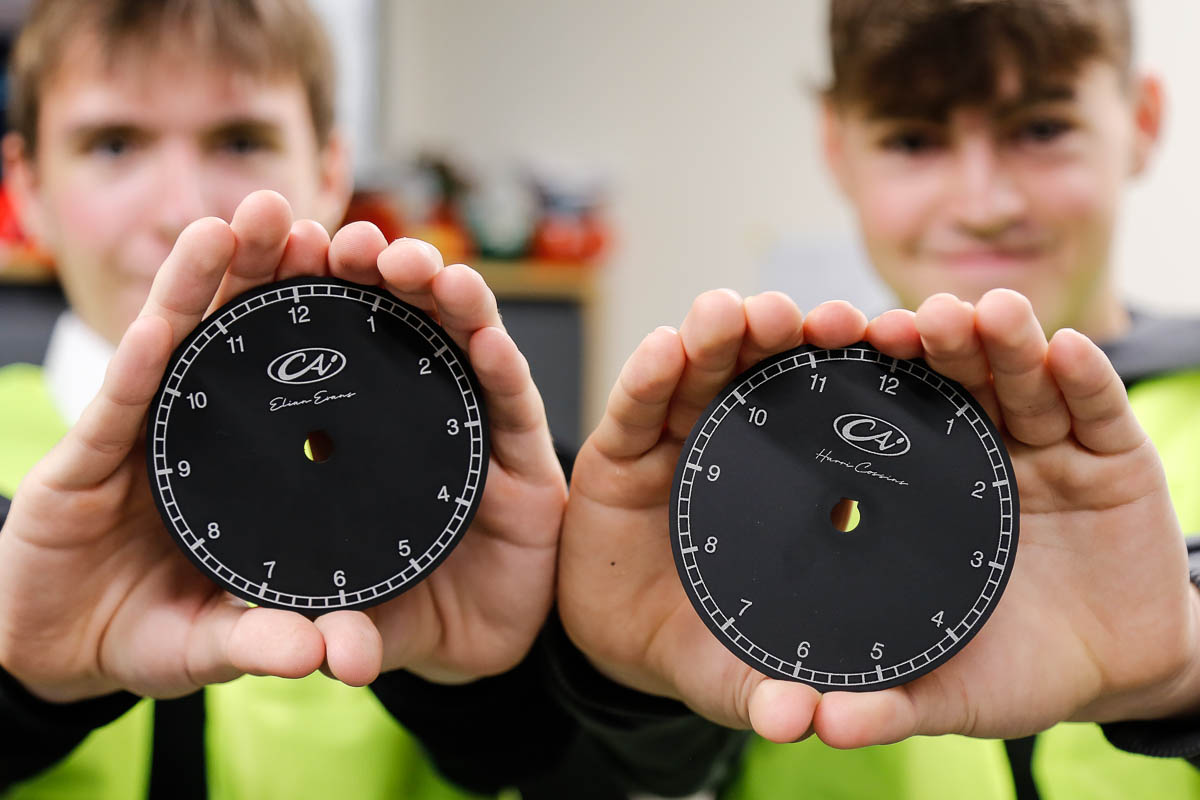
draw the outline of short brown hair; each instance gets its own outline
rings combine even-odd
[[[1035,88],[1044,81],[1073,76],[1088,59],[1101,58],[1115,65],[1124,77],[1132,70],[1132,20],[1128,0],[831,0],[828,26],[834,76],[825,96],[839,106],[863,105],[873,114],[941,118],[956,106],[984,104],[996,98],[1000,70],[1016,67],[1023,89]]]
[[[259,76],[298,75],[305,89],[317,142],[323,147],[333,125],[333,60],[324,28],[304,0],[36,0],[13,49],[9,67],[10,90],[8,120],[10,128],[22,135],[31,154],[36,146],[41,93],[62,62],[65,50],[72,38],[84,33],[96,36],[111,64],[122,46],[129,45],[150,52],[159,47],[186,45],[222,64],[228,64]]]

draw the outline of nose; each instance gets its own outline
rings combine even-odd
[[[154,195],[154,205],[150,212],[153,216],[156,231],[168,246],[172,245],[185,227],[193,221],[210,213],[205,200],[203,167],[199,152],[183,143],[170,143],[162,148],[158,166],[157,185]]]
[[[988,132],[978,131],[961,138],[954,148],[955,168],[954,195],[952,205],[955,221],[969,233],[978,236],[993,235],[1008,228],[1019,220],[1026,210],[1026,201],[1015,178],[1005,164],[999,145]]]

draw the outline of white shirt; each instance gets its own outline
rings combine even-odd
[[[59,316],[52,331],[44,366],[44,373],[49,393],[57,411],[68,425],[75,425],[84,409],[99,392],[109,362],[116,350],[106,339],[86,325],[73,311],[67,310]]]

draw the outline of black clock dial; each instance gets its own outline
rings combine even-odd
[[[804,346],[766,360],[732,380],[701,415],[682,450],[673,485],[669,520],[678,575],[698,614],[723,645],[749,665],[772,677],[801,681],[822,690],[872,691],[907,682],[946,662],[977,633],[995,607],[1011,574],[1018,538],[1019,504],[1011,463],[999,434],[977,402],[958,384],[930,370],[922,361],[895,360],[863,344],[830,351]],[[857,526],[850,530],[833,509],[845,509],[857,503]]]
[[[256,604],[312,612],[373,606],[414,586],[446,558],[467,530],[482,496],[489,459],[487,421],[477,380],[460,348],[426,314],[381,290],[330,278],[298,278],[248,291],[209,316],[176,350],[149,413],[147,459],[152,492],[170,535],[196,566],[228,591]]]

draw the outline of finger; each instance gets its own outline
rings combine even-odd
[[[243,674],[270,675],[287,678],[299,678],[310,674],[320,667],[325,655],[324,641],[318,629],[312,622],[296,612],[266,608],[246,608],[244,604],[231,598],[219,596],[197,618],[189,640],[186,658],[189,677],[198,686],[231,680]]]
[[[96,485],[111,475],[124,461],[143,433],[145,415],[156,391],[173,349],[172,332],[167,322],[159,317],[140,317],[129,327],[109,364],[100,392],[85,409],[76,425],[71,428],[42,464],[43,476],[49,485],[68,490],[87,488]]]
[[[358,611],[336,611],[318,617],[314,623],[324,638],[325,666],[333,677],[350,686],[364,686],[374,681],[378,676],[382,665],[382,639],[374,624],[368,616]]]
[[[915,321],[925,353],[925,360],[931,369],[960,384],[975,397],[993,421],[1000,423],[1002,418],[990,379],[990,366],[976,331],[974,307],[949,294],[935,294],[924,301],[916,312]]]
[[[364,221],[357,221],[345,226],[334,235],[328,250],[328,261],[331,273],[336,277],[360,284],[378,286],[382,281],[377,261],[388,245],[381,231],[374,224]]]
[[[835,348],[844,347],[863,340],[867,327],[867,320],[864,314],[852,305],[844,301],[829,301],[812,310],[804,321],[804,340],[820,348]]]
[[[398,298],[419,308],[437,319],[437,309],[431,292],[433,278],[443,267],[443,258],[435,246],[419,240],[404,238],[393,241],[379,256],[377,265],[387,288]]]
[[[468,348],[469,358],[479,380],[488,412],[492,456],[510,473],[537,482],[562,479],[562,471],[555,456],[542,399],[532,379],[528,363],[508,334],[497,327],[484,327],[471,336]]]
[[[682,376],[668,412],[667,429],[671,436],[680,440],[684,440],[700,414],[721,388],[733,377],[745,332],[746,322],[742,298],[733,290],[722,289],[705,292],[695,300],[680,329],[680,335],[686,358]]]
[[[476,271],[465,265],[455,264],[438,271],[430,281],[430,288],[438,313],[440,323],[459,346],[465,350],[468,342],[475,332],[485,327],[503,328],[495,296],[482,277]]]
[[[293,223],[275,277],[277,281],[303,276],[318,276],[326,274],[328,270],[327,260],[330,243],[330,237],[324,226],[314,220],[298,220]]]
[[[919,332],[916,327],[915,313],[905,309],[896,309],[884,313],[871,320],[866,329],[865,340],[882,353],[897,359],[913,359],[921,357],[924,353]]]
[[[211,217],[198,220],[188,225],[177,239],[175,245],[156,275],[146,302],[139,316],[157,316],[167,321],[172,330],[174,346],[195,328],[212,302],[222,279],[235,254],[237,240],[230,226],[218,218]]]
[[[737,361],[736,372],[742,372],[765,358],[803,344],[803,314],[790,298],[779,292],[767,292],[746,298],[744,305],[746,324],[745,335]]]
[[[686,357],[678,330],[661,326],[646,337],[626,362],[610,394],[605,414],[589,441],[601,454],[611,459],[634,458],[645,454],[660,441],[672,398],[683,373]]]
[[[230,226],[236,239],[236,248],[233,258],[209,307],[210,312],[246,291],[273,280],[281,257],[287,244],[292,223],[291,208],[283,196],[273,191],[261,190],[248,195],[235,210]]]
[[[811,733],[813,717],[820,700],[819,693],[804,684],[779,680],[767,679],[760,682],[754,689],[750,697],[746,713],[751,726],[758,735],[770,741],[784,743],[799,741]]]
[[[1090,339],[1071,329],[1061,329],[1054,335],[1050,342],[1047,363],[1069,408],[1073,433],[1082,445],[1097,453],[1112,454],[1127,452],[1141,446],[1146,437],[1131,408],[1124,385],[1103,352]]]
[[[1034,446],[1044,446],[1061,440],[1070,430],[1071,421],[1067,407],[1045,362],[1047,347],[1045,335],[1028,300],[1018,293],[1004,288],[986,293],[976,306],[976,327],[991,369],[995,394],[1008,432],[1018,440]]]
[[[849,749],[898,742],[926,730],[943,732],[954,729],[951,720],[922,720],[918,712],[918,706],[904,686],[875,692],[856,693],[846,692],[831,692],[824,695],[816,711],[813,723],[816,734],[827,745],[840,749]],[[950,709],[955,704],[944,702],[931,707]]]

